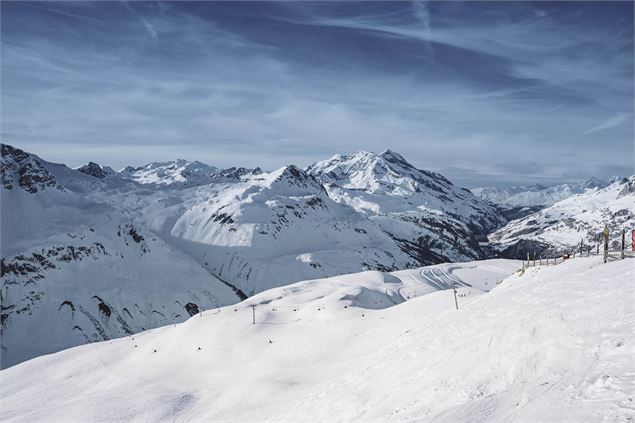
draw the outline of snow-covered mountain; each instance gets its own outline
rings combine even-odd
[[[199,265],[189,256],[169,245],[145,228],[129,213],[112,205],[74,192],[61,184],[55,173],[68,180],[72,174],[76,187],[101,187],[89,184],[100,177],[46,162],[38,157],[2,144],[1,177],[2,181],[1,200],[1,275],[2,281],[1,344],[2,368],[35,356],[90,342],[108,339],[171,323],[182,321],[197,311],[238,301],[241,297]]]
[[[410,255],[421,263],[444,261],[461,261],[485,257],[487,253],[480,248],[477,238],[506,222],[495,207],[474,196],[469,190],[455,186],[440,174],[418,169],[413,166],[397,153],[387,150],[379,154],[363,152],[346,155],[336,155],[327,160],[315,163],[307,168],[307,172],[323,182],[331,198],[343,204],[347,204],[376,223],[397,242]]]
[[[521,258],[526,256],[527,252],[538,254],[546,250],[579,248],[581,243],[594,246],[601,241],[601,234],[606,224],[610,229],[611,248],[615,249],[621,241],[621,232],[623,228],[628,232],[635,227],[635,175],[617,181],[602,189],[589,189],[581,194],[577,194],[518,220],[512,221],[490,235],[489,239],[505,256]]]
[[[359,185],[337,186],[331,181],[324,187],[329,175],[316,164],[306,171],[292,165],[270,172],[240,168],[220,169],[195,162],[179,160],[117,172],[93,162],[76,170],[50,162],[18,149],[2,145],[2,197],[3,367],[33,356],[86,342],[114,337],[178,321],[194,310],[229,304],[262,291],[297,281],[368,270],[398,270],[434,263],[486,257],[475,238],[503,221],[494,208],[462,188],[457,188],[440,175],[415,169],[395,153],[357,153],[359,174],[366,177],[365,183],[349,170],[349,174]]]
[[[260,168],[252,169],[231,167],[227,169],[222,169],[196,161],[191,162],[184,159],[178,159],[173,161],[161,162],[154,162],[141,167],[135,168],[128,165],[117,174],[123,178],[132,180],[139,184],[165,188],[184,188],[209,184],[214,182],[231,181],[239,180],[243,177],[249,175],[256,175],[263,172]]]
[[[127,167],[121,170],[120,174],[124,177],[131,179],[141,184],[156,185],[178,185],[182,187],[192,186],[211,183],[218,169],[216,167],[205,164],[198,161],[188,161],[184,159],[178,159],[172,161],[151,163],[145,166],[137,168]]]
[[[506,209],[517,207],[532,207],[539,206],[546,207],[577,194],[579,194],[591,189],[601,189],[619,180],[619,176],[606,181],[594,177],[581,182],[547,186],[537,184],[529,186],[513,186],[505,188],[495,187],[479,187],[471,189],[472,193],[481,198],[489,201]]]
[[[475,422],[628,422],[634,414],[633,391],[634,307],[633,258],[602,264],[598,257],[583,257],[554,266],[530,268],[493,283],[517,270],[520,263],[502,260],[435,266],[416,271],[388,273],[373,272],[300,283],[267,291],[234,306],[207,311],[182,323],[111,341],[83,346],[28,361],[0,372],[0,420],[11,421],[267,421],[331,421],[460,423]],[[435,290],[436,277],[461,281],[459,309],[455,311],[452,290]],[[411,286],[420,286],[427,293],[405,302],[401,292]],[[252,324],[252,305],[255,305],[256,324]]]
[[[272,287],[304,279],[322,277],[368,269],[397,269],[417,266],[418,262],[402,251],[394,241],[376,225],[350,207],[333,201],[318,180],[295,166],[286,166],[275,171],[251,177],[237,182],[213,184],[171,193],[167,199],[162,191],[133,197],[128,193],[120,199],[124,205],[135,208],[146,225],[173,245],[177,245],[213,273],[250,295]]]

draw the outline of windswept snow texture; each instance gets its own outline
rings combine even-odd
[[[621,231],[626,229],[627,243],[630,239],[630,230],[635,228],[635,175],[617,181],[605,188],[588,190],[583,193],[572,196],[538,212],[512,222],[490,235],[489,239],[498,249],[512,251],[518,244],[524,244],[538,252],[550,249],[579,249],[581,243],[587,246],[594,246],[602,241],[602,231],[607,224],[610,231],[610,249],[615,250],[621,247]],[[521,258],[526,252],[520,251],[517,257]]]
[[[492,202],[505,208],[516,207],[550,206],[557,202],[588,190],[604,188],[620,179],[617,177],[608,181],[592,178],[582,182],[557,185],[548,187],[543,185],[519,186],[514,186],[507,188],[485,187],[480,187],[471,189],[472,193],[481,198]]]
[[[182,323],[111,341],[87,345],[36,359],[0,372],[0,420],[8,422],[31,421],[358,421],[492,422],[562,422],[631,421],[635,416],[633,400],[635,373],[632,353],[635,346],[633,296],[634,267],[631,259],[601,264],[598,257],[573,259],[556,266],[531,268],[511,275],[486,294],[476,287],[484,286],[484,275],[501,277],[519,266],[517,262],[491,261],[468,264],[453,271],[446,265],[435,267],[473,286],[460,288],[459,311],[455,310],[452,290],[437,291],[429,284],[431,292],[403,303],[397,292],[407,284],[426,286],[419,273],[403,272],[388,274],[373,272],[299,283],[265,292],[235,306],[207,311]],[[391,302],[391,308],[376,307],[378,301]],[[252,324],[252,305],[256,305],[256,324]]]

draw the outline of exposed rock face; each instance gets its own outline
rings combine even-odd
[[[79,171],[88,175],[101,179],[103,179],[109,176],[112,176],[116,174],[111,168],[107,167],[103,167],[98,164],[93,162],[89,162],[88,164],[81,167],[77,169]]]
[[[0,178],[4,188],[10,190],[15,188],[16,186],[32,194],[49,188],[64,189],[57,182],[47,169],[43,166],[38,158],[23,151],[5,144],[1,144],[1,150],[2,156],[0,164]]]

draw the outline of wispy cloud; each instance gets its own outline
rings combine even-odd
[[[632,122],[631,117],[632,117],[631,113],[619,113],[610,117],[600,124],[592,127],[582,133],[581,135],[586,135],[594,133],[600,131],[616,127],[626,122]]]
[[[159,39],[158,35],[156,31],[150,22],[146,18],[142,16],[126,1],[122,1],[122,3],[135,17],[139,19],[145,29],[152,38],[158,41]]]

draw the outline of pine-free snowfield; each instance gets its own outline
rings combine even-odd
[[[510,276],[486,294],[478,265],[451,272],[474,286],[461,288],[460,309],[455,311],[452,290],[433,291],[402,303],[396,291],[408,277],[419,281],[418,271],[397,272],[391,275],[374,272],[303,282],[261,293],[240,304],[206,312],[181,324],[168,326],[121,339],[82,346],[25,362],[0,372],[0,421],[306,421],[537,422],[564,422],[633,421],[635,414],[634,259],[601,263],[598,257],[572,259],[558,266],[536,267]],[[486,272],[503,272],[504,261],[478,262]],[[508,273],[519,267],[517,262],[507,262]],[[256,325],[252,324],[252,305],[256,303]],[[391,298],[397,304],[383,308]]]

